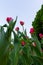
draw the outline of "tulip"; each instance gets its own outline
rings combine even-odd
[[[33,34],[34,32],[34,28],[30,28],[30,33]]]
[[[23,20],[22,22],[21,20],[20,23],[23,27],[24,23]]]
[[[15,30],[18,31],[19,31],[19,27],[16,27]]]
[[[21,43],[23,47],[25,44],[25,42],[23,41]]]
[[[42,38],[43,38],[43,34],[41,33],[39,33],[39,37]]]
[[[7,17],[6,20],[8,23],[13,20],[12,17]]]

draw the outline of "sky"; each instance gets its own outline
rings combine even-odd
[[[19,22],[20,22],[20,20],[24,21],[25,25],[24,24],[25,29],[26,27],[27,33],[30,37],[29,31],[32,26],[32,20],[33,22],[37,11],[40,9],[42,4],[43,4],[43,0],[0,0],[0,25],[2,25],[6,23],[7,23],[6,20],[7,17],[12,17],[15,21],[16,16],[18,16],[18,20],[17,21],[16,26],[20,27],[20,30],[22,30]]]

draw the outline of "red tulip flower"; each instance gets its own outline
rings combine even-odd
[[[30,31],[31,34],[35,33],[34,32],[34,28],[31,28]]]
[[[40,38],[43,38],[43,34],[41,32],[39,35]]]
[[[31,44],[35,47],[36,47],[36,43],[34,42]]]
[[[23,47],[25,44],[25,42],[23,41],[21,43]]]
[[[19,31],[19,27],[16,27],[15,30],[18,31]]]
[[[8,23],[13,20],[12,17],[7,17],[6,20]]]
[[[23,20],[22,22],[21,20],[20,23],[23,27],[24,23]]]

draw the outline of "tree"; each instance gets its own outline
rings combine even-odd
[[[32,23],[32,25],[35,30],[36,35],[37,35],[39,41],[41,42],[41,38],[39,36],[40,33],[43,34],[43,5],[42,5],[40,10],[38,11],[34,20]],[[42,50],[43,48],[43,44],[41,44]]]

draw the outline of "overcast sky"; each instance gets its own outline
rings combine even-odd
[[[16,26],[19,26],[20,27],[19,21],[22,20],[25,22],[25,27],[27,30],[27,31],[29,35],[29,30],[32,26],[31,23],[32,25],[32,21],[33,21],[37,11],[40,9],[42,4],[43,4],[43,0],[0,0],[0,25],[4,25],[2,24],[6,23],[6,17],[10,16],[9,17],[11,16],[11,17],[15,19],[16,16],[18,16],[18,20]]]

